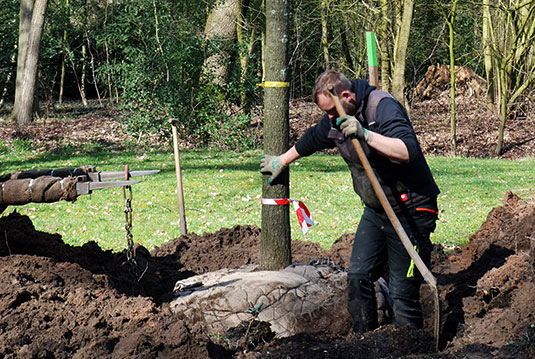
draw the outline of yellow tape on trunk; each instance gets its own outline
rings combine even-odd
[[[282,88],[289,87],[291,83],[287,82],[282,82],[270,81],[266,81],[263,83],[257,84],[257,86],[268,87],[272,88],[277,87]]]

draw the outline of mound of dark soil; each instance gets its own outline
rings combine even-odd
[[[260,230],[253,226],[240,226],[201,236],[193,234],[177,238],[150,253],[143,247],[136,247],[135,263],[127,261],[125,254],[101,250],[94,242],[76,248],[65,244],[59,235],[36,231],[29,218],[15,213],[0,218],[0,317],[0,357],[11,358],[208,358],[352,358],[356,357],[377,358],[409,357],[414,358],[469,358],[493,356],[499,358],[533,358],[535,354],[535,287],[533,261],[533,237],[535,218],[535,206],[509,193],[504,199],[504,205],[493,210],[480,230],[472,236],[468,245],[447,254],[437,247],[433,257],[433,270],[438,279],[442,308],[441,352],[435,352],[435,343],[430,334],[431,322],[427,323],[427,331],[387,326],[363,335],[348,333],[317,333],[303,334],[230,351],[222,346],[201,326],[182,316],[171,313],[168,304],[175,282],[193,275],[224,268],[233,268],[258,261]],[[295,261],[306,262],[328,258],[346,267],[353,236],[345,235],[340,238],[328,252],[311,243],[298,241],[291,244]],[[424,295],[422,300],[426,317],[432,317],[432,299]]]

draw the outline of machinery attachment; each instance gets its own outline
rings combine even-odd
[[[9,205],[22,205],[33,202],[38,203],[50,203],[62,200],[73,201],[80,195],[91,194],[93,190],[109,188],[130,186],[142,182],[138,180],[129,180],[129,178],[157,174],[159,170],[124,171],[114,172],[97,172],[95,166],[81,166],[83,167],[38,170],[20,171],[0,176],[0,213]],[[110,181],[115,179],[124,179],[120,181]]]

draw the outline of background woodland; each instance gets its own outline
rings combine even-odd
[[[22,134],[26,124],[67,101],[80,101],[85,107],[91,101],[103,106],[112,103],[118,106],[132,134],[139,136],[164,130],[170,116],[179,119],[181,133],[197,146],[216,144],[230,148],[250,148],[259,145],[258,136],[252,135],[252,128],[261,126],[258,114],[262,107],[263,89],[259,86],[265,79],[265,28],[264,3],[260,0],[203,0],[194,2],[162,0],[3,0],[0,10],[0,99],[3,108],[9,108],[14,127]],[[341,70],[350,77],[368,77],[365,31],[376,33],[380,87],[390,91],[410,109],[414,100],[415,89],[431,65],[446,64],[454,80],[455,69],[469,68],[485,80],[482,92],[495,116],[499,134],[496,146],[496,155],[503,150],[503,132],[506,122],[526,117],[527,105],[533,101],[534,93],[535,64],[533,43],[535,38],[535,0],[427,1],[416,0],[374,1],[318,0],[291,0],[289,6],[288,46],[290,99],[309,99],[316,76],[326,69]],[[455,81],[451,81],[451,143],[455,149]]]

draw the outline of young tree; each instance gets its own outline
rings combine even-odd
[[[329,4],[329,0],[321,0],[320,9],[321,7],[321,39],[322,49],[324,64],[324,69],[327,70],[330,68],[329,50],[328,29],[328,22]]]
[[[265,6],[266,20],[266,68],[265,77],[268,82],[265,86],[264,105],[264,150],[266,154],[277,155],[287,150],[289,146],[289,93],[287,84],[288,78],[288,26],[289,0],[266,0]],[[262,269],[275,270],[280,269],[290,264],[291,260],[289,206],[262,205],[262,233],[260,255],[260,265]],[[268,175],[264,176],[262,196],[268,199],[289,198],[289,170],[287,169],[277,179],[275,184],[271,185],[267,183]]]
[[[247,100],[248,93],[246,89],[246,83],[248,75],[250,71],[251,64],[258,39],[259,29],[264,25],[262,20],[263,16],[260,9],[261,5],[261,1],[239,0],[237,23],[237,40],[239,47],[240,69],[240,83],[241,87],[240,92],[240,103],[243,111],[247,113],[251,102]],[[247,29],[250,32],[247,34]]]
[[[17,127],[21,128],[30,123],[32,119],[32,114],[34,107],[38,69],[38,61],[42,34],[47,4],[47,0],[21,0],[20,11],[19,40],[19,45],[17,63],[17,79],[15,93],[15,101],[12,115],[16,120]]]
[[[60,83],[58,102],[60,105],[63,101],[64,85],[65,78],[66,66],[67,32],[66,28],[63,31],[63,42],[64,52],[62,58],[61,64]],[[69,4],[69,0],[65,0],[65,18],[68,19],[70,10]]]
[[[388,0],[380,0],[380,8],[383,15],[379,24],[379,37],[378,37],[381,68],[381,88],[383,91],[390,92],[391,85],[390,66],[391,59],[389,41],[388,43],[389,31],[389,20],[387,16],[389,12],[389,4]]]
[[[500,156],[504,146],[504,130],[508,118],[514,119],[516,110],[522,107],[517,102],[533,84],[535,79],[535,62],[533,50],[535,42],[535,0],[514,0],[510,1],[492,0],[483,0],[484,35],[483,42],[487,80],[489,84],[490,98],[494,102],[495,110],[500,120],[497,143],[495,153]]]
[[[401,7],[397,10],[396,15],[398,22],[396,28],[394,44],[394,55],[392,73],[392,84],[391,93],[400,101],[406,104],[405,91],[405,75],[406,57],[408,46],[414,6],[414,0],[403,0]]]
[[[448,25],[449,33],[449,41],[448,45],[449,53],[450,81],[450,133],[452,149],[453,154],[455,154],[457,145],[456,136],[456,105],[455,98],[456,94],[455,81],[455,67],[454,44],[454,26],[458,0],[453,0],[451,10],[449,14],[450,15],[444,14],[445,19]]]

